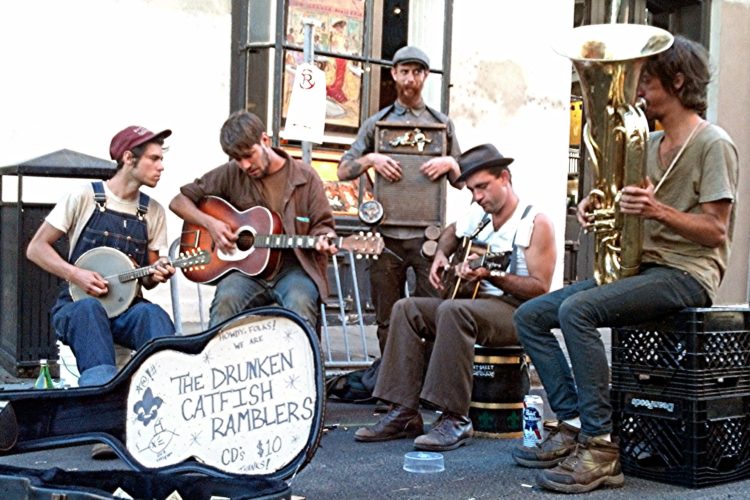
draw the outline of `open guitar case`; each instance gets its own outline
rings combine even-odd
[[[118,488],[136,499],[165,499],[176,492],[185,500],[219,498],[242,499],[291,499],[291,488],[288,481],[312,459],[322,434],[325,398],[323,363],[317,336],[305,321],[293,313],[275,306],[245,311],[215,328],[196,335],[154,339],[142,348],[111,382],[102,386],[65,389],[0,391],[0,456],[96,442],[108,443],[131,470],[67,471],[56,468],[44,470],[0,465],[0,498],[81,499],[112,498]]]

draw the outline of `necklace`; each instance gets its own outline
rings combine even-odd
[[[695,134],[700,128],[708,122],[702,120],[693,128],[688,137],[672,160],[669,166],[664,174],[658,183],[654,190],[654,194],[656,193],[665,181],[671,172],[673,168],[692,139]]]

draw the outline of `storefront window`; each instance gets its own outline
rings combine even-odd
[[[314,21],[313,34],[314,64],[326,73],[326,110],[324,142],[313,146],[311,163],[323,180],[338,222],[356,222],[358,205],[368,197],[368,190],[357,182],[339,182],[336,175],[338,160],[353,140],[362,122],[373,113],[395,100],[395,91],[390,74],[390,60],[397,49],[407,44],[417,45],[430,56],[431,72],[423,91],[426,103],[447,112],[448,81],[444,76],[448,70],[444,54],[450,54],[449,37],[445,34],[451,18],[451,2],[444,0],[245,0],[233,3],[231,109],[248,109],[259,115],[266,124],[273,142],[301,158],[301,143],[281,140],[280,132],[285,124],[296,66],[304,61],[304,21]]]

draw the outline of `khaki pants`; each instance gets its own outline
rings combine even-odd
[[[389,334],[374,394],[377,398],[414,409],[418,407],[420,398],[446,411],[460,415],[468,416],[473,379],[474,344],[490,347],[501,347],[519,344],[512,321],[515,307],[497,298],[488,298],[445,300],[436,298],[419,298],[413,297],[400,300],[394,306],[391,317]]]

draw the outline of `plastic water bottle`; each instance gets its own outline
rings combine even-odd
[[[523,412],[523,446],[529,447],[533,447],[542,441],[543,435],[542,436],[544,413],[544,406],[542,398],[537,395],[527,395],[524,397]]]
[[[50,374],[49,369],[48,363],[46,359],[40,359],[40,363],[39,374],[34,384],[34,389],[51,389],[56,388]]]

